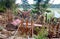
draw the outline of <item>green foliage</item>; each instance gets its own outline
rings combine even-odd
[[[35,11],[31,11],[34,13],[35,12],[38,14],[42,13],[43,14],[49,6],[49,1],[51,0],[44,0],[46,1],[40,0],[35,0],[37,1],[35,5],[33,6],[36,8],[32,9]]]
[[[15,1],[17,0],[6,0],[4,1],[5,3],[5,7],[8,8],[13,8],[14,4],[15,6]]]
[[[0,0],[0,11],[4,12],[6,9],[11,9],[15,8],[15,1],[17,0]]]
[[[6,8],[5,6],[5,2],[2,0],[0,0],[0,12],[4,12]]]
[[[37,10],[33,9],[32,12],[33,13],[37,13]]]
[[[40,28],[39,27],[36,27],[34,28],[34,31],[36,31],[34,32],[37,35],[40,30]],[[36,32],[36,33],[35,32]]]
[[[0,12],[5,12],[6,8],[4,7],[0,7]]]
[[[13,14],[16,15],[18,14],[17,10],[18,11],[17,7],[16,9],[13,9]]]
[[[35,37],[35,39],[47,39],[47,35],[48,35],[47,29],[44,28],[46,27],[41,27],[43,28],[39,31],[38,36]]]
[[[52,11],[50,10],[46,10],[47,13],[48,11],[48,13]]]

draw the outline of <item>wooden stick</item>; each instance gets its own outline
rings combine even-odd
[[[33,19],[31,22],[32,34],[31,32],[32,35],[31,36],[33,37]]]

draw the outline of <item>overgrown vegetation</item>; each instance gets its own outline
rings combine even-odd
[[[47,39],[48,33],[47,28],[43,26],[40,31],[39,30],[37,37],[36,35],[35,39]]]

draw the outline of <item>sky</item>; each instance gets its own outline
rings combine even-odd
[[[51,0],[50,3],[55,4],[60,4],[60,0]],[[52,3],[52,1],[53,1],[53,2]]]
[[[28,0],[29,5],[30,4],[33,4],[33,0]],[[16,3],[20,3],[21,4],[22,3],[21,0],[16,0]]]
[[[50,3],[55,4],[60,4],[60,0],[50,0],[49,4]],[[33,4],[33,0],[28,0],[29,4]],[[16,0],[16,3],[20,3],[21,4],[22,3],[21,0]],[[52,1],[53,1],[53,2],[52,3]]]

